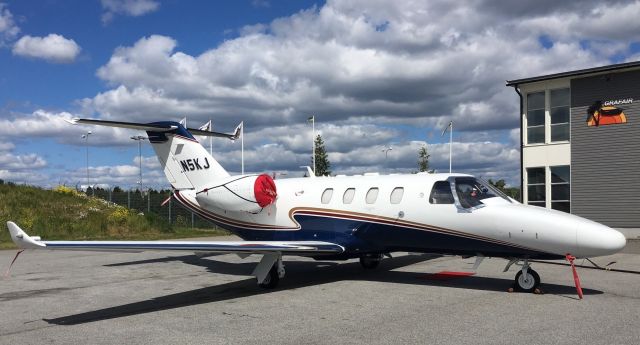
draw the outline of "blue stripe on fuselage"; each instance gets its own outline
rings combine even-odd
[[[213,223],[234,233],[245,240],[252,241],[324,241],[339,244],[345,248],[345,252],[342,256],[346,258],[359,256],[363,253],[372,252],[382,253],[398,251],[421,252],[476,256],[479,252],[485,256],[506,257],[525,257],[543,259],[557,259],[563,256],[477,239],[442,232],[419,229],[413,229],[406,226],[397,226],[362,220],[338,218],[318,215],[294,214],[294,219],[300,224],[301,228],[297,230],[289,230],[251,229],[231,226],[209,217],[198,208],[191,207],[186,203],[180,202],[186,207],[194,211]]]

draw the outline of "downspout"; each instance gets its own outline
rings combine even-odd
[[[520,176],[520,191],[521,189],[520,198],[520,202],[524,204],[524,178],[523,155],[523,135],[524,130],[523,125],[523,97],[519,89],[517,84],[513,85],[514,89],[519,96],[520,100],[520,110],[519,114],[520,122]]]

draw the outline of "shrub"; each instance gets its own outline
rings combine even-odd
[[[116,206],[113,211],[109,214],[107,218],[110,223],[115,224],[124,224],[127,220],[130,215],[130,211],[126,208],[121,206]]]
[[[77,191],[76,190],[69,187],[64,186],[62,185],[58,185],[54,190],[55,192],[67,195],[78,195]]]

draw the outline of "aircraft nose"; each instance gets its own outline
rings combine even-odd
[[[616,253],[623,249],[626,245],[626,237],[620,232],[607,226],[595,222],[587,221],[589,222],[582,221],[578,226],[577,238],[578,252],[575,256],[584,257],[591,257],[609,255]]]

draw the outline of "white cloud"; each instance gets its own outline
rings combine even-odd
[[[158,10],[160,3],[154,0],[101,0],[101,2],[104,12],[101,19],[104,24],[108,23],[113,19],[115,15],[123,15],[136,17]]]
[[[47,177],[39,171],[48,166],[47,161],[36,153],[20,154],[14,154],[15,146],[12,142],[4,141],[6,142],[0,143],[0,179],[15,182],[34,184],[37,184],[47,180]]]
[[[53,138],[60,143],[76,145],[86,145],[85,141],[81,136],[88,131],[92,132],[89,138],[89,145],[94,146],[128,146],[132,147],[136,145],[129,137],[139,132],[126,129],[109,127],[85,125],[71,125],[68,121],[77,117],[89,117],[78,114],[72,114],[68,112],[55,112],[39,109],[30,114],[19,114],[10,118],[0,115],[0,136],[4,138],[14,138],[18,140],[28,137],[35,138]]]
[[[14,44],[12,52],[16,55],[32,58],[42,59],[50,62],[61,63],[69,63],[75,60],[81,50],[74,40],[65,38],[64,36],[56,34],[50,34],[45,37],[34,37],[27,35],[22,37]]]
[[[13,143],[9,142],[3,142],[1,143],[0,144],[0,153],[10,151],[14,149],[15,147],[15,145]]]
[[[330,0],[325,4],[265,23],[254,23],[238,30],[239,34],[199,54],[181,51],[175,38],[155,34],[141,38],[132,45],[117,48],[107,63],[98,69],[97,76],[108,84],[108,89],[82,100],[83,111],[113,120],[152,121],[189,117],[189,123],[203,124],[212,116],[216,131],[231,131],[241,119],[246,123],[245,156],[248,171],[298,171],[297,165],[309,165],[310,126],[305,124],[307,116],[316,115],[318,132],[323,134],[335,172],[362,172],[367,170],[410,171],[416,168],[417,132],[438,132],[452,119],[455,125],[454,168],[487,176],[517,181],[519,160],[518,95],[503,84],[505,80],[609,64],[612,58],[629,53],[629,45],[640,40],[640,22],[634,20],[640,13],[640,2],[602,1],[561,2],[550,0],[534,2],[494,1],[459,2],[435,1],[410,1]],[[102,2],[106,14],[142,15],[158,8],[156,2]],[[227,169],[238,171],[240,164],[239,143],[215,140],[214,153]],[[430,145],[434,168],[448,169],[448,146],[444,144]],[[128,133],[95,128],[96,134],[105,135],[104,143],[126,144]],[[395,147],[385,162],[381,149],[388,143]],[[138,12],[126,10],[126,4],[145,4]]]
[[[6,8],[6,4],[0,2],[0,47],[6,46],[7,42],[14,40],[17,35],[20,31],[19,27],[15,23],[12,13]]]
[[[33,169],[37,169],[45,167],[47,163],[44,159],[36,154],[16,155],[9,153],[0,153],[0,169],[22,170]]]
[[[192,55],[176,50],[177,42],[171,37],[155,35],[143,38],[131,46],[117,48],[109,62],[99,69],[97,75],[115,87],[83,101],[88,107],[106,116],[145,119],[152,113],[156,116],[182,114],[203,122],[213,113],[217,123],[228,125],[240,116],[258,126],[278,126],[305,119],[311,113],[326,121],[365,116],[374,121],[417,121],[436,126],[452,117],[463,131],[517,127],[517,98],[512,90],[504,87],[503,80],[607,63],[607,54],[618,52],[625,46],[622,42],[608,45],[607,52],[585,49],[577,38],[555,37],[555,29],[546,29],[541,25],[521,24],[530,17],[522,15],[497,19],[498,15],[474,3],[463,4],[351,1],[330,1],[320,8],[314,8],[242,31],[241,35],[199,55]],[[561,11],[548,11],[532,16],[537,19],[554,20],[568,14]],[[549,48],[543,47],[537,39],[542,35],[551,35],[555,43]],[[590,38],[583,29],[582,38]],[[596,8],[601,5],[586,4]]]

